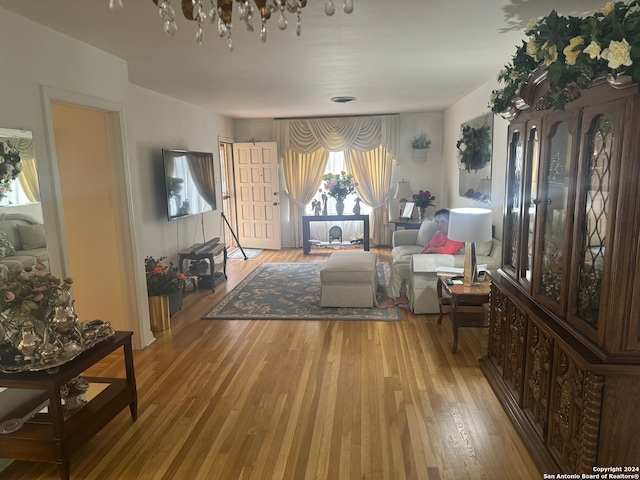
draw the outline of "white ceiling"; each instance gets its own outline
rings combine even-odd
[[[123,0],[124,10],[116,14],[108,9],[108,0],[0,0],[0,6],[128,61],[130,82],[235,118],[297,117],[429,111],[440,111],[495,77],[524,38],[523,28],[530,19],[546,15],[554,8],[563,14],[585,14],[603,6],[603,0],[355,0],[355,12],[348,16],[341,11],[342,0],[334,0],[337,10],[333,18],[324,15],[324,0],[310,0],[302,15],[303,24],[301,37],[295,36],[295,15],[288,14],[289,28],[281,32],[277,27],[277,13],[267,24],[267,43],[259,41],[259,21],[254,19],[254,32],[250,33],[236,19],[233,34],[234,52],[229,52],[225,39],[220,39],[214,26],[206,25],[204,42],[200,46],[195,43],[195,22],[186,21],[179,11],[180,0],[171,0],[177,12],[178,33],[172,38],[164,34],[157,8],[151,0]],[[331,96],[357,96],[357,101],[351,104],[330,103]]]

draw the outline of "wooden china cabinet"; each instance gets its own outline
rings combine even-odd
[[[534,82],[522,89],[524,99],[510,119],[504,221],[502,268],[492,274],[488,353],[480,361],[482,369],[543,473],[593,473],[593,466],[640,466],[640,283],[640,163],[640,90],[637,85],[617,89],[604,81],[582,92],[579,98],[567,104],[564,111],[550,110],[540,100],[548,87],[546,81]]]

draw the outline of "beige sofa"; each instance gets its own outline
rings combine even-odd
[[[48,267],[49,261],[45,238],[44,225],[31,215],[18,213],[0,213],[0,259],[0,277],[5,278],[9,272],[18,269],[22,269],[28,266],[33,266],[37,263],[42,263]]]
[[[458,255],[428,254],[420,254],[421,250],[437,231],[436,224],[430,220],[425,220],[419,230],[402,230],[394,232],[392,254],[394,266],[397,262],[405,262],[409,264],[410,270],[410,276],[407,287],[407,294],[409,298],[411,311],[416,314],[433,314],[439,312],[436,288],[437,284],[437,277],[436,270],[438,266],[463,268],[464,264],[464,248]],[[495,238],[490,241],[476,244],[477,261],[478,265],[486,264],[489,270],[500,268],[502,248],[502,243]]]

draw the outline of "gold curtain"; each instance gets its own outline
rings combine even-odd
[[[31,203],[40,203],[40,195],[39,184],[37,174],[36,162],[35,158],[30,158],[28,159],[21,159],[24,167],[22,172],[17,178],[21,185],[23,190]]]
[[[355,181],[358,183],[357,192],[361,199],[372,208],[370,241],[372,245],[389,245],[388,212],[388,201],[390,186],[393,160],[391,155],[383,145],[375,149],[367,152],[349,149],[346,159],[348,170],[353,173]]]
[[[192,152],[186,156],[190,172],[198,191],[205,201],[212,207],[216,206],[215,184],[214,175],[214,165],[213,161],[207,161],[212,157],[206,153]]]
[[[291,150],[287,150],[283,157],[283,169],[286,192],[290,202],[290,224],[293,234],[292,238],[294,247],[302,247],[302,219],[306,206],[316,195],[322,181],[322,176],[326,167],[330,151],[320,148],[314,152],[306,154],[295,153]]]

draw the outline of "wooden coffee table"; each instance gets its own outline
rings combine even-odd
[[[15,411],[24,414],[37,410],[45,404],[48,408],[47,413],[37,413],[25,420],[24,425],[14,432],[0,435],[0,451],[3,457],[31,461],[57,463],[61,480],[68,480],[70,473],[70,457],[77,450],[85,445],[89,440],[94,435],[128,405],[133,422],[137,417],[137,397],[131,340],[132,332],[122,332],[118,331],[114,336],[99,343],[82,353],[77,357],[51,372],[44,371],[16,373],[0,373],[0,387],[33,390],[41,393],[24,405],[17,407]],[[96,363],[117,350],[122,350],[122,356],[126,378],[96,377],[83,377],[90,383],[102,384],[105,388],[97,395],[70,417],[65,417],[61,401],[60,387],[88,369]]]
[[[442,323],[443,315],[447,313],[450,317],[453,329],[453,340],[452,353],[456,353],[458,341],[458,329],[462,327],[488,327],[488,319],[485,310],[490,298],[490,288],[491,282],[488,277],[484,281],[472,286],[465,286],[461,284],[456,284],[450,285],[446,283],[446,277],[439,277],[437,285],[437,292],[440,312],[438,320],[438,324]],[[448,295],[444,296],[443,291]]]

